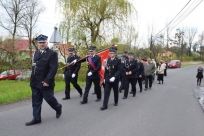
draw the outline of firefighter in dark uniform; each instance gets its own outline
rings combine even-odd
[[[83,101],[82,99],[81,104],[86,104],[88,101],[88,96],[92,83],[94,83],[94,89],[97,96],[96,102],[99,102],[101,99],[101,93],[100,80],[100,76],[98,72],[101,68],[101,57],[97,55],[96,54],[96,47],[94,46],[90,46],[88,50],[89,50],[89,57],[88,55],[86,59],[82,60],[82,62],[88,62],[88,70],[86,76],[86,84],[85,91],[83,97]],[[91,62],[89,61],[87,60],[91,60]]]
[[[120,79],[121,83],[119,89],[120,94],[125,87],[125,80],[126,76],[124,72],[121,72]],[[121,64],[122,70],[124,67],[124,63],[127,57],[124,55],[122,55],[121,58]]]
[[[69,57],[67,59],[67,65],[68,65],[70,66],[66,67],[64,72],[65,78],[66,87],[65,92],[65,98],[62,99],[65,100],[70,99],[70,83],[72,83],[72,84],[77,91],[79,92],[81,98],[83,94],[82,95],[82,90],[80,86],[77,83],[78,76],[78,72],[81,66],[81,63],[75,63],[81,58],[75,54],[75,50],[74,48],[70,48],[69,50],[68,48],[69,53]]]
[[[62,105],[58,103],[58,102],[54,96],[54,86],[55,86],[54,82],[54,78],[56,74],[58,67],[58,57],[57,53],[52,50],[51,51],[48,47],[47,38],[49,37],[42,35],[41,35],[36,38],[38,42],[39,51],[38,49],[34,54],[33,58],[32,71],[30,80],[30,84],[32,92],[32,101],[33,113],[33,117],[32,121],[26,123],[26,126],[32,125],[36,124],[41,123],[41,109],[42,103],[44,98],[47,103],[56,111],[56,118],[59,118],[62,112]]]
[[[117,106],[118,104],[118,94],[119,94],[118,90],[118,86],[121,72],[122,72],[121,64],[121,60],[116,57],[116,49],[112,48],[110,50],[110,56],[107,60],[106,66],[105,69],[104,79],[105,85],[105,89],[104,98],[103,107],[101,107],[101,110],[103,110],[107,109],[108,105],[109,98],[110,96],[111,88],[113,88],[114,94],[114,100],[115,104],[113,105]]]
[[[128,53],[129,52],[125,51],[124,50],[123,55],[125,58],[125,60],[128,59]]]
[[[142,78],[144,74],[144,68],[143,64],[139,61],[139,57],[136,57],[137,65],[138,69],[137,67],[136,78],[136,85],[137,83],[138,82],[140,90],[141,93],[142,91],[142,79],[144,78]]]
[[[128,54],[128,58],[130,58],[125,61],[125,66],[123,70],[124,73],[125,71],[126,77],[125,86],[125,90],[123,99],[127,99],[128,95],[129,88],[129,84],[131,84],[132,88],[133,97],[137,96],[136,95],[136,74],[138,66],[137,67],[137,62],[134,58],[134,53],[130,52]]]

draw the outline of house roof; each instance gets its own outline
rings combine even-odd
[[[28,54],[30,54],[29,45],[29,40],[25,39],[17,39],[14,41],[15,45],[15,47],[13,50],[12,46],[8,46],[12,43],[9,43],[12,41],[8,39],[4,41],[3,42],[0,46],[0,48],[4,50],[5,51],[12,52],[14,49],[18,51],[16,52],[22,52],[22,51]],[[56,44],[57,48],[67,55],[69,54],[68,50],[69,48],[73,48],[73,44],[72,46],[70,42],[67,44],[62,44],[60,43]],[[33,51],[32,52],[33,54]]]
[[[29,47],[29,40],[23,39],[19,39],[21,40],[15,40],[15,46],[16,50],[20,51],[24,51],[28,49]]]
[[[66,54],[64,55],[68,55],[69,54],[68,50],[69,48],[73,48],[74,47],[70,44],[72,43],[65,44],[61,44],[59,43],[56,45],[58,49],[59,49],[64,53]]]
[[[4,51],[11,52],[14,50],[16,50],[18,52],[22,52],[22,51],[28,54],[28,55],[30,54],[29,45],[29,40],[25,39],[15,39],[14,43],[15,47],[13,50],[13,47],[11,45],[11,40],[8,39],[4,41],[3,42],[0,46],[0,48],[4,50]],[[33,51],[32,52],[33,54]]]

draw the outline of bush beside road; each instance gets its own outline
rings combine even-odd
[[[1,81],[0,84],[0,105],[2,104],[6,104],[26,99],[31,98],[31,90],[29,85],[29,81]],[[65,82],[63,81],[57,81],[59,82],[55,82],[55,92],[64,91],[65,87]],[[86,84],[83,82],[77,82],[82,86]],[[73,88],[73,86],[70,87]]]

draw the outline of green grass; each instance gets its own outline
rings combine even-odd
[[[29,98],[31,98],[31,93],[32,95],[31,89],[29,85],[29,81],[0,81],[0,105],[2,104],[6,104]],[[64,81],[60,81],[55,83],[55,92],[64,91],[65,87],[65,83]],[[82,86],[84,86],[86,84],[83,82],[77,82]],[[71,88],[73,88],[72,85]]]
[[[188,66],[199,65],[203,65],[204,63],[193,64],[187,63],[185,64],[180,65],[183,66]]]

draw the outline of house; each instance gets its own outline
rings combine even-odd
[[[3,57],[7,60],[9,61],[11,58],[11,56],[15,54],[16,55],[16,59],[17,61],[20,60],[26,60],[30,58],[34,52],[35,48],[33,45],[31,45],[32,49],[30,52],[29,40],[25,39],[18,39],[14,40],[14,44],[12,44],[12,40],[10,39],[6,39],[8,40],[4,40],[0,45],[1,57],[2,59]]]
[[[69,53],[68,50],[70,48],[74,48],[73,44],[72,46],[71,43],[70,41],[68,44],[64,44],[60,43],[54,44],[56,45],[50,48],[52,49],[58,53],[58,61],[64,63],[66,63],[66,59],[67,59]]]
[[[10,39],[6,39],[8,40],[3,41],[1,45],[0,43],[0,57],[8,60],[8,61],[12,58],[8,55],[13,53],[17,53],[16,60],[26,60],[31,58],[33,54],[36,49],[36,48],[33,44],[31,45],[32,51],[30,52],[29,40],[27,39],[16,39],[14,42],[14,49],[12,45],[13,45]],[[67,43],[69,44],[64,44],[60,43],[54,44],[56,45],[49,48],[52,49],[58,53],[58,61],[61,62],[66,63],[66,59],[67,59],[69,52],[68,54],[68,49],[74,47],[71,44],[71,42]]]

